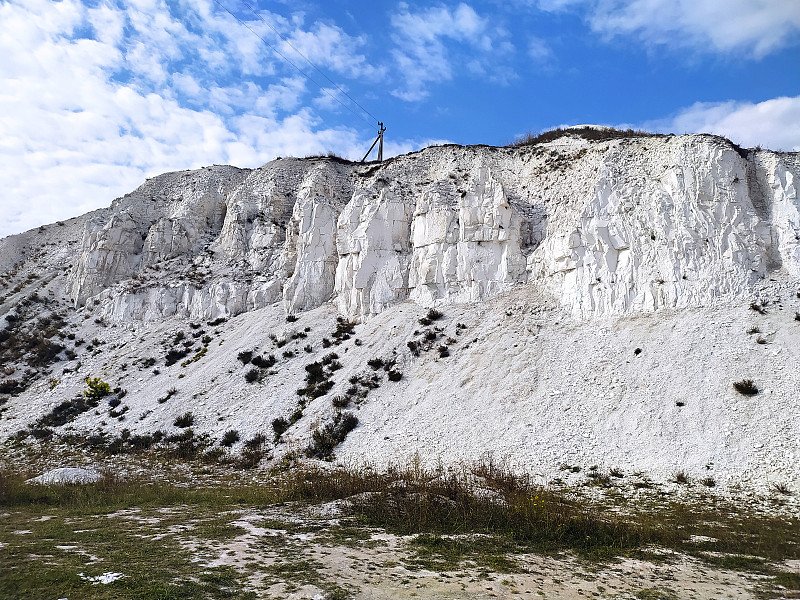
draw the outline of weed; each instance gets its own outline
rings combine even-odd
[[[175,419],[174,424],[176,427],[185,428],[192,426],[194,423],[194,417],[191,412],[187,412],[180,416]]]
[[[337,344],[337,345],[350,338],[354,334],[356,323],[345,319],[341,317],[337,317],[337,323],[336,330],[330,335],[333,339],[333,343]],[[323,346],[328,348],[325,344],[326,339],[323,339]]]
[[[38,419],[32,428],[58,427],[66,424],[72,421],[80,415],[98,406],[98,398],[86,396],[78,396],[71,400],[67,400],[54,407],[51,412]]]
[[[712,488],[716,486],[716,482],[714,478],[709,476],[702,479],[700,481],[701,484],[707,487]]]
[[[765,309],[761,304],[755,302],[751,302],[749,306],[750,309],[758,313],[763,315],[767,313]]]
[[[248,370],[244,375],[245,381],[249,383],[253,383],[259,380],[261,373],[259,369],[254,367]]]
[[[206,355],[208,348],[204,345],[193,357],[181,363],[181,366],[184,367],[188,366],[188,365],[198,361]]]
[[[227,430],[223,436],[221,442],[220,440],[220,445],[226,447],[231,447],[235,443],[240,440],[239,432],[235,430]]]
[[[108,383],[104,382],[98,377],[94,378],[86,377],[84,380],[88,388],[83,393],[84,397],[91,399],[99,399],[111,394],[111,389]]]
[[[760,328],[759,328],[756,326],[750,328],[745,332],[748,334],[756,334],[761,332]]]
[[[306,450],[307,457],[327,460],[331,460],[334,448],[344,440],[349,432],[353,430],[358,424],[358,420],[356,416],[351,413],[337,413],[333,422],[328,424],[321,430],[315,430],[312,435],[312,442]]]
[[[689,484],[689,479],[687,475],[684,471],[679,471],[674,474],[672,481],[678,484]]]
[[[348,395],[340,395],[334,396],[331,400],[332,406],[339,409],[346,408],[350,405],[351,401],[351,397]]]
[[[298,317],[294,315],[287,315],[286,320],[286,322],[293,323],[291,322],[296,322],[298,319]]]
[[[753,380],[747,379],[732,383],[734,387],[741,395],[752,396],[758,394],[759,390],[757,386],[754,384]]]
[[[238,353],[237,358],[241,362],[246,365],[246,364],[250,363],[253,356],[253,351],[243,351]]]
[[[384,366],[384,361],[381,359],[377,358],[373,358],[367,361],[367,365],[371,367],[372,369],[376,371]]]
[[[777,483],[773,483],[771,487],[772,491],[778,493],[782,495],[791,495],[791,491],[785,483],[779,482],[775,482]]]
[[[387,374],[387,379],[388,377],[389,381],[396,382],[401,380],[403,375],[402,376],[402,372],[395,370],[389,370]]]
[[[277,361],[274,355],[270,355],[267,357],[260,355],[252,357],[251,363],[255,366],[262,369],[267,369],[275,365]]]
[[[190,350],[190,347],[183,347],[185,348],[177,349],[173,348],[168,351],[165,356],[165,365],[170,366],[187,356]]]
[[[274,434],[274,443],[278,443],[282,435],[287,431],[290,426],[289,422],[285,418],[279,417],[273,420],[271,424]]]
[[[177,389],[175,388],[170,388],[167,392],[165,396],[160,398],[157,400],[159,404],[162,404],[167,402],[170,398],[176,394],[177,394]]]

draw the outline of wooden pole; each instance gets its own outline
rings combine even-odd
[[[378,136],[362,159],[362,163],[366,161],[367,158],[375,146],[378,143],[378,161],[382,163],[383,157],[383,135],[386,130],[382,122],[379,122],[379,129]]]
[[[381,121],[379,124],[379,140],[378,159],[379,163],[383,161],[383,145],[384,133],[386,129]]]

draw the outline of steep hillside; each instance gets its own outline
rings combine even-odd
[[[386,465],[418,455],[424,461],[458,462],[492,454],[548,480],[585,478],[590,466],[667,479],[679,471],[732,487],[800,486],[800,356],[800,201],[797,196],[799,155],[740,149],[715,136],[659,136],[589,140],[576,133],[541,144],[506,148],[441,146],[366,166],[330,158],[279,159],[253,171],[219,166],[158,176],[104,210],[0,240],[0,353],[0,433],[12,446],[53,438],[114,453],[167,447],[190,456],[225,445],[216,458],[242,455],[265,466],[298,455]],[[85,377],[99,378],[111,388],[87,398]],[[732,384],[752,379],[758,393],[742,394]]]

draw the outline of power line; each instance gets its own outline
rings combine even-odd
[[[379,120],[373,115],[336,83],[324,72],[313,63],[297,48],[290,42],[271,24],[267,21],[251,6],[247,0],[241,0],[250,9],[253,14],[274,31],[277,35],[309,64],[313,68],[329,81],[334,87],[343,94],[375,121]]]
[[[349,105],[344,102],[338,97],[321,85],[264,38],[244,21],[231,11],[218,0],[213,1],[234,18],[243,26],[249,30],[274,52],[306,78],[317,86],[320,90],[359,118],[366,118],[362,115],[358,113]],[[324,77],[340,92],[345,96],[366,114],[375,121],[379,121],[376,118],[351,96],[331,79],[292,44],[287,40],[283,36],[274,26],[267,21],[258,13],[254,9],[246,0],[241,0],[258,19],[275,32],[277,36],[297,53],[312,67]]]

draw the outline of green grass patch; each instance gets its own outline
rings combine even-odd
[[[286,590],[306,582],[340,595],[347,591],[334,585],[318,560],[308,554],[304,533],[321,547],[371,548],[381,542],[372,535],[382,531],[411,536],[403,563],[409,568],[443,572],[475,567],[483,572],[509,573],[518,571],[515,555],[532,552],[552,555],[567,551],[598,564],[622,556],[659,560],[661,547],[692,555],[713,567],[769,575],[778,586],[797,587],[797,576],[780,572],[774,564],[800,555],[800,519],[753,513],[709,496],[700,504],[673,503],[632,505],[615,498],[612,511],[568,493],[535,485],[528,479],[489,465],[459,473],[412,468],[381,473],[371,470],[290,470],[272,473],[266,484],[217,478],[213,484],[185,485],[196,480],[188,474],[186,482],[172,483],[142,479],[123,480],[108,476],[93,484],[50,487],[24,484],[27,474],[0,470],[0,534],[0,599],[58,597],[110,598],[252,598],[248,576],[257,570],[263,583],[282,583]],[[246,556],[249,566],[208,568],[223,553],[225,543],[247,533],[237,522],[243,514],[268,513],[256,525],[276,532],[259,538],[252,550],[276,554],[280,560],[265,565]],[[343,499],[337,522],[314,518],[295,519],[307,506]],[[96,576],[109,571],[122,572],[126,577],[108,585],[93,585],[78,575]],[[714,538],[697,545],[691,536]]]

